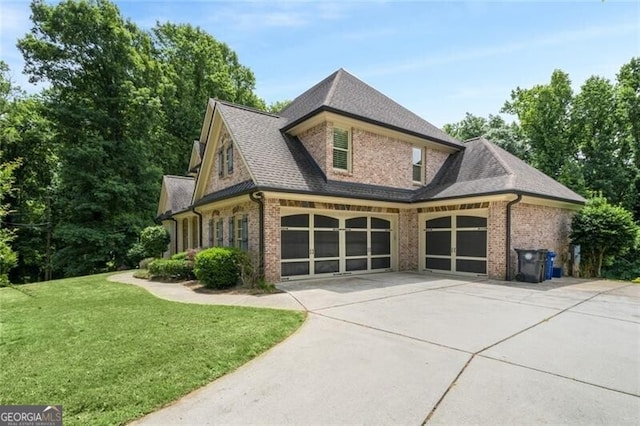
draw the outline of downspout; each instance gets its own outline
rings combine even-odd
[[[194,214],[195,213],[199,218],[198,224],[199,222],[198,238],[199,248],[201,249],[203,248],[202,233],[202,220],[203,218],[201,213],[196,211],[194,206],[193,208],[192,206],[191,210]]]
[[[177,220],[173,217],[168,218],[174,222],[174,243],[175,249],[174,253],[178,253],[178,224]]]
[[[522,194],[517,194],[517,198],[509,202],[506,207],[506,233],[505,240],[506,252],[506,256],[505,277],[506,281],[511,281],[510,253],[511,247],[511,207],[518,203],[522,200]]]
[[[264,254],[265,250],[264,235],[264,196],[262,192],[249,193],[251,201],[258,203],[259,209],[259,275],[260,278],[264,278]]]

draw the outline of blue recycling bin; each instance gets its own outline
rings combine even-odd
[[[545,272],[545,279],[547,280],[551,280],[553,276],[554,262],[556,255],[556,253],[552,251],[547,251],[546,257]]]

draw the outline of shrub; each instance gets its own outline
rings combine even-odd
[[[138,265],[145,257],[147,257],[146,251],[144,247],[141,243],[134,243],[131,247],[127,252],[127,257],[126,255],[128,265],[134,267]]]
[[[187,252],[180,252],[171,256],[170,260],[188,260],[188,257]]]
[[[162,259],[157,259],[149,263],[149,273],[152,279],[175,280],[193,279],[193,265],[191,262],[184,260]]]
[[[202,251],[198,253],[195,259],[194,270],[195,275],[206,287],[218,289],[222,289],[231,287],[237,284],[241,271],[239,262],[242,252],[233,248],[223,247],[214,247]]]
[[[140,234],[140,243],[143,247],[147,256],[160,257],[167,249],[167,247],[170,242],[170,235],[166,228],[159,225],[157,226],[150,226],[143,229]]]
[[[139,262],[139,269],[140,269],[144,270],[149,269],[149,264],[155,260],[157,260],[156,258],[150,257],[146,257]]]

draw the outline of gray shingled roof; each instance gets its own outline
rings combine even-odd
[[[195,180],[191,177],[183,177],[179,176],[165,175],[163,178],[163,185],[166,189],[167,193],[167,204],[171,212],[174,213],[185,210],[190,204],[195,185]]]
[[[449,146],[462,147],[461,143],[438,128],[402,106],[383,94],[355,77],[343,69],[340,69],[299,96],[280,112],[280,116],[286,118],[285,130],[295,125],[318,112],[324,110],[332,111],[354,117],[369,122],[410,134],[441,142]]]
[[[478,195],[502,193],[519,193],[577,203],[585,203],[584,198],[513,155],[483,138],[476,138],[465,142],[466,149],[450,156],[430,185],[418,191],[413,201],[433,200],[464,197]]]

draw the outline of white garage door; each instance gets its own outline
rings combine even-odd
[[[320,275],[336,275],[375,271],[392,270],[392,217],[367,216],[357,215],[347,216],[313,213],[296,213],[281,216],[281,276],[285,279],[293,277],[299,278]]]
[[[422,256],[422,266],[423,270],[465,273],[483,275],[487,274],[487,214],[466,212],[440,216],[423,216],[421,220],[422,228],[421,248]]]

